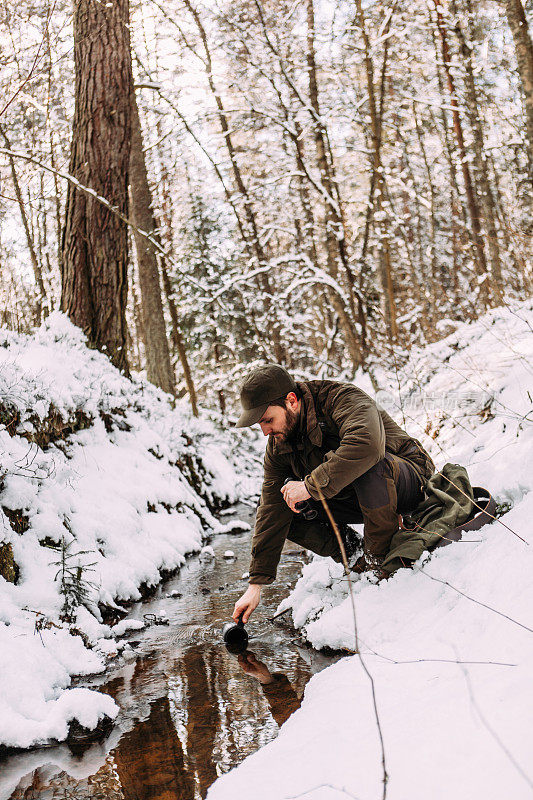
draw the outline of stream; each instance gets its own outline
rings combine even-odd
[[[110,662],[105,673],[73,684],[98,688],[114,697],[121,709],[109,736],[75,755],[66,744],[22,752],[0,761],[0,800],[189,800],[204,799],[212,782],[276,737],[280,726],[297,707],[309,677],[337,660],[340,656],[327,656],[306,646],[283,620],[269,621],[280,601],[294,585],[307,558],[306,551],[287,541],[281,560],[276,583],[263,590],[262,601],[247,626],[250,638],[247,659],[230,654],[222,643],[221,628],[230,619],[235,600],[246,590],[247,579],[242,576],[248,570],[251,532],[216,535],[211,542],[216,557],[192,556],[173,578],[161,585],[150,600],[133,605],[127,617],[142,620],[145,615],[155,615],[156,619],[168,619],[168,625],[153,624],[124,638],[130,643],[123,654]],[[257,677],[244,671],[241,664],[264,676],[268,671],[286,676],[277,680],[275,686],[264,689]],[[250,509],[241,507],[230,512],[237,518],[251,521]],[[235,557],[223,556],[230,549]]]

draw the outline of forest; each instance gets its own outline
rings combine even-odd
[[[531,798],[533,619],[533,291],[533,0],[112,0],[2,0],[0,15],[0,800],[339,800],[498,800]]]
[[[411,347],[435,341],[460,321],[473,320],[488,309],[530,294],[532,278],[533,186],[533,49],[528,10],[520,0],[469,0],[394,2],[296,2],[249,0],[196,4],[189,2],[116,2],[5,2],[0,13],[2,108],[0,112],[0,285],[3,325],[22,333],[33,329],[54,309],[62,309],[121,370],[143,371],[151,382],[178,397],[187,396],[195,414],[199,402],[224,412],[247,365],[268,360],[300,371],[347,377],[380,361],[402,363]]]

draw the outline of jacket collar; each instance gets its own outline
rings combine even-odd
[[[296,436],[294,440],[290,442],[274,442],[274,453],[289,453],[296,449],[304,449],[305,440],[306,438],[314,445],[321,446],[322,442],[322,431],[318,423],[315,406],[312,394],[305,382],[296,382],[302,396],[301,401],[301,411]]]

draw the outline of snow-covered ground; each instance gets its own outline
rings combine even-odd
[[[448,461],[467,465],[473,484],[487,487],[499,502],[512,506],[501,520],[465,536],[465,540],[420,558],[413,571],[401,570],[379,586],[368,576],[353,583],[361,657],[374,683],[378,715],[382,731],[390,800],[484,800],[531,797],[533,790],[533,693],[531,685],[533,670],[533,312],[531,300],[489,312],[473,324],[459,324],[446,339],[415,353],[399,374],[380,371],[375,375],[383,389],[377,399],[430,450],[439,469]],[[333,800],[344,797],[375,800],[383,795],[382,753],[369,678],[358,655],[353,655],[313,677],[306,688],[303,706],[283,725],[278,738],[212,785],[207,800],[248,797],[252,787],[254,800],[302,799]],[[304,570],[294,590],[280,608],[291,607],[294,623],[315,647],[355,648],[352,608],[340,566],[317,556]],[[371,391],[364,377],[358,384]]]
[[[62,314],[54,314],[33,337],[0,330],[0,545],[10,543],[19,572],[16,584],[0,578],[0,745],[26,747],[52,739],[65,740],[71,718],[90,728],[105,714],[113,718],[119,709],[109,696],[82,688],[69,688],[72,675],[103,671],[107,659],[122,649],[117,637],[126,631],[124,622],[112,628],[102,623],[99,607],[140,599],[139,587],[159,583],[163,572],[183,565],[187,553],[200,550],[208,535],[228,530],[210,513],[219,505],[232,503],[256,489],[256,482],[237,473],[235,447],[244,435],[223,433],[209,419],[194,419],[183,403],[172,410],[168,397],[144,381],[124,379],[101,353],[86,348],[82,334]],[[87,594],[70,623],[61,620],[66,591],[73,598],[77,590]],[[69,421],[77,430],[48,443],[41,438],[43,430],[58,432]],[[60,553],[49,546],[63,543],[66,563],[61,575]]]

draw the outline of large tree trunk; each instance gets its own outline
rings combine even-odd
[[[75,108],[69,172],[83,185],[89,187],[126,215],[128,211],[128,182],[131,136],[131,103],[132,81],[128,0],[114,0],[110,3],[102,3],[91,0],[75,0],[74,16]],[[127,372],[126,323],[128,244],[127,227],[118,216],[70,184],[68,188],[62,246],[62,292],[61,307],[87,335],[91,344],[106,353],[117,367]]]
[[[162,303],[158,264],[155,246],[145,237],[134,230],[137,258],[137,262],[142,304],[144,341],[148,380],[166,392],[175,394],[175,380],[171,365]],[[154,236],[156,232],[156,225],[152,209],[152,198],[148,180],[137,101],[133,90],[132,95],[132,136],[130,162],[130,198],[132,219],[136,228]]]

